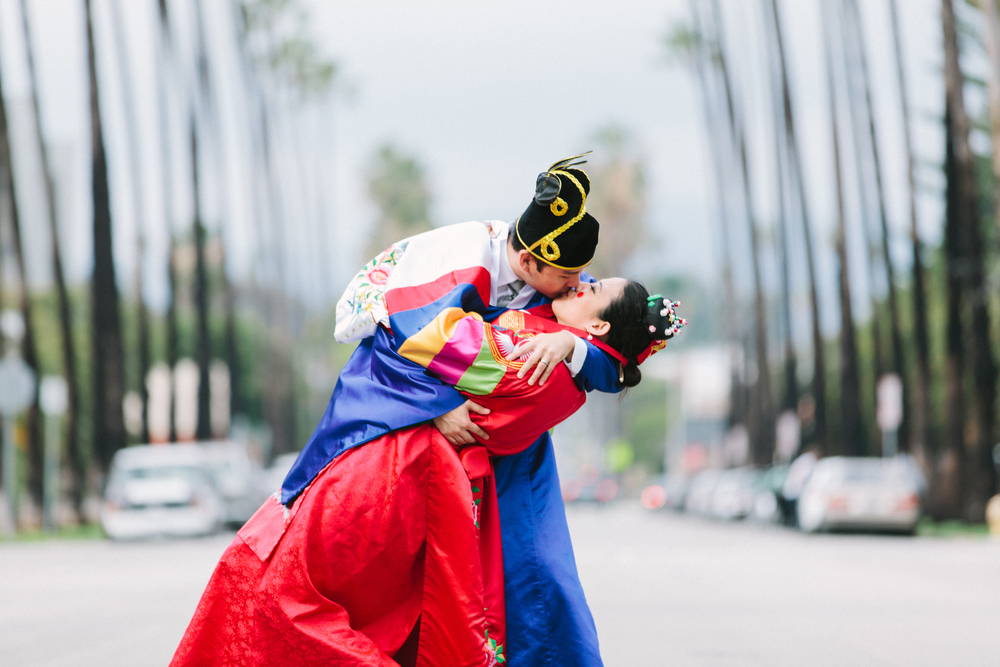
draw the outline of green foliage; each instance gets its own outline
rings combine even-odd
[[[427,229],[430,225],[431,195],[424,166],[417,158],[390,144],[386,144],[377,149],[370,161],[367,173],[367,191],[378,212],[371,244],[368,248],[365,257],[372,257],[393,242]]]

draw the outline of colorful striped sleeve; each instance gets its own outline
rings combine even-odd
[[[471,313],[452,306],[443,310],[427,324],[403,342],[397,351],[401,356],[422,366],[446,383],[455,386],[457,390],[476,395],[487,395],[493,392],[509,366],[515,365],[505,360],[490,325],[477,313]]]

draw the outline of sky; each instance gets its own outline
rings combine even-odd
[[[662,38],[676,22],[688,20],[688,2],[625,0],[613,3],[545,2],[476,3],[440,0],[417,3],[393,0],[327,2],[312,0],[309,28],[341,74],[329,114],[301,118],[304,127],[315,132],[314,149],[329,151],[324,171],[309,176],[329,197],[329,230],[339,243],[333,257],[323,257],[290,226],[288,233],[302,248],[298,261],[311,267],[328,261],[332,272],[305,272],[303,291],[317,279],[337,283],[322,293],[335,296],[356,266],[374,215],[365,193],[365,172],[375,149],[388,141],[416,156],[427,168],[433,197],[432,216],[438,225],[473,219],[513,219],[529,203],[536,174],[557,159],[595,147],[594,132],[613,123],[629,130],[631,151],[645,163],[649,196],[642,256],[717,286],[720,271],[715,218],[718,213],[698,95],[691,71],[663,51]],[[101,96],[107,116],[119,279],[122,284],[135,268],[135,212],[127,184],[139,173],[148,193],[141,213],[148,227],[147,298],[155,307],[164,303],[162,256],[166,235],[155,81],[153,0],[121,2],[139,121],[142,168],[131,168],[123,137],[123,103],[112,42],[111,1],[95,0],[101,66],[108,79]],[[81,5],[77,0],[38,0],[29,3],[39,41],[44,119],[56,156],[61,199],[68,225],[63,244],[71,275],[82,280],[89,270],[89,160]],[[828,112],[821,57],[822,33],[831,26],[816,0],[786,0],[781,3],[811,207],[820,243],[829,244],[834,214]],[[254,198],[249,179],[246,115],[242,111],[227,0],[205,0],[214,68],[222,102],[220,135],[228,160],[207,169],[206,205],[210,217],[230,202],[235,246],[234,271],[244,276],[258,259],[249,254]],[[760,218],[768,228],[775,211],[775,183],[762,55],[760,2],[723,0],[736,82],[746,98],[754,198]],[[895,255],[906,261],[905,231],[909,218],[886,1],[861,2],[867,34]],[[943,93],[936,73],[940,65],[937,5],[929,0],[906,0],[902,16],[918,157],[929,164],[939,159],[942,141],[937,127]],[[44,247],[44,210],[33,187],[26,80],[17,1],[0,0],[0,54],[17,135],[15,139],[29,210],[25,216],[35,247]],[[183,161],[185,112],[179,92],[170,101],[173,182],[186,184],[190,173]],[[935,240],[940,229],[939,177],[926,168],[920,176],[930,187],[919,203],[924,237]],[[189,65],[192,40],[190,2],[173,2],[179,47]],[[191,199],[181,187],[173,199],[176,228],[190,217]],[[821,254],[824,292],[832,293],[836,283],[831,251]],[[30,267],[35,282],[48,279],[42,255]],[[176,92],[190,84],[176,70],[166,74]],[[735,268],[745,286],[749,276],[746,265]],[[765,277],[772,284],[775,272],[766,266]]]

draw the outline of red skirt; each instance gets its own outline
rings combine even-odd
[[[387,435],[349,451],[332,461],[288,510],[271,497],[244,526],[220,559],[173,659],[171,665],[439,665],[451,667],[504,664],[504,615],[502,560],[492,467],[485,449],[477,445],[457,453],[433,426],[424,425]]]

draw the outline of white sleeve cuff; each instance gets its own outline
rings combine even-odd
[[[571,361],[567,360],[565,361],[570,373],[574,378],[580,371],[584,364],[588,350],[586,342],[579,337],[575,337],[574,345],[574,349]]]

